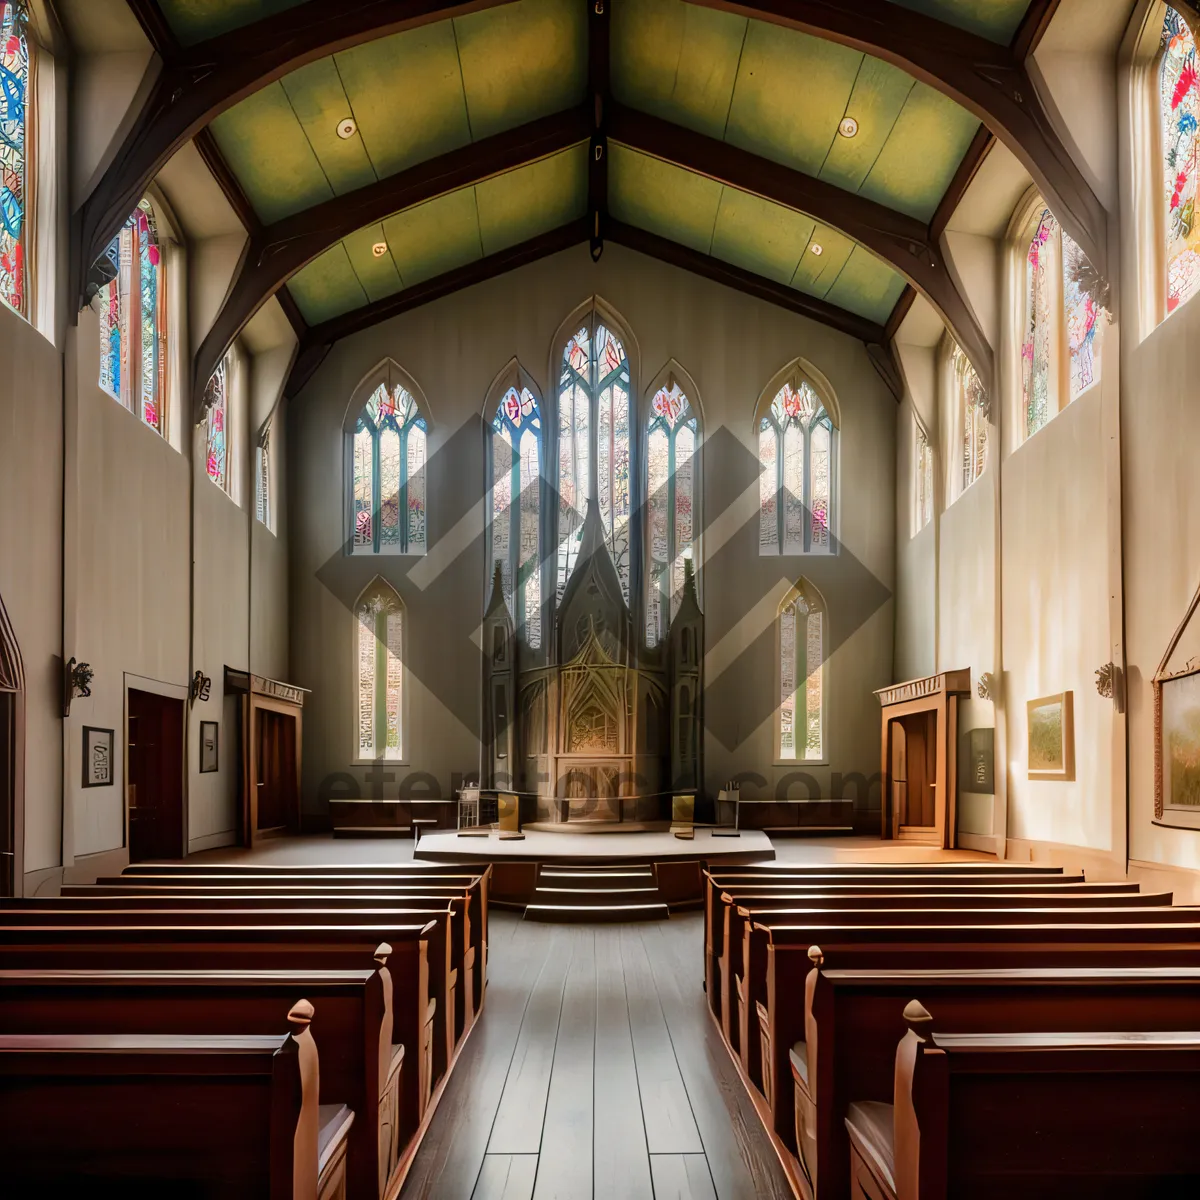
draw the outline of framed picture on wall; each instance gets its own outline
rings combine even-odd
[[[83,726],[83,747],[82,786],[86,788],[112,786],[114,782],[114,730],[94,727]]]
[[[210,773],[218,771],[219,763],[219,726],[217,721],[201,721],[200,726],[199,773]]]
[[[1155,818],[1163,823],[1189,828],[1200,828],[1200,669],[1189,667],[1182,671],[1153,681],[1155,742]]]
[[[1073,692],[1067,691],[1027,701],[1028,738],[1027,747],[1027,775],[1030,780],[1059,781],[1073,781],[1075,776],[1073,704]]]

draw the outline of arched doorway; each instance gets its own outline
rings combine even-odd
[[[22,659],[16,637],[3,602],[0,597],[0,897],[11,897],[19,894],[23,876],[24,751],[25,701],[25,683]]]

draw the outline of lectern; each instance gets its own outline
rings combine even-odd
[[[954,848],[956,835],[958,706],[960,698],[970,692],[970,670],[965,668],[902,683],[875,692],[882,708],[882,837],[947,849]]]

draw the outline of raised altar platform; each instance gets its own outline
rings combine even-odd
[[[481,837],[442,831],[423,835],[413,853],[416,860],[448,863],[491,862],[493,869],[488,901],[500,907],[525,908],[527,916],[548,919],[630,920],[643,916],[665,916],[668,910],[686,909],[702,903],[701,864],[772,861],[776,855],[768,837],[759,831],[744,831],[738,836],[721,836],[710,829],[697,829],[691,839],[676,838],[668,829],[637,832],[548,832],[526,826],[520,839],[502,839],[497,830]],[[569,910],[576,914],[573,918],[561,915]],[[589,911],[581,916],[581,905]]]

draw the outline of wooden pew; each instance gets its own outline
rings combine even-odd
[[[323,1113],[318,1099],[319,1065],[316,1045],[308,1027],[314,1008],[300,1000],[286,1016],[292,1031],[272,1035],[28,1034],[0,1033],[0,1129],[4,1129],[4,1184],[8,1195],[116,1195],[141,1200],[170,1195],[196,1200],[342,1200],[346,1135],[354,1116],[343,1106]]]
[[[911,872],[892,875],[817,877],[810,872],[792,873],[784,872],[741,874],[730,868],[728,872],[706,870],[704,884],[705,938],[705,986],[712,1007],[720,1016],[720,998],[714,983],[713,968],[723,949],[719,901],[722,892],[734,894],[740,889],[760,895],[778,888],[781,894],[800,893],[815,890],[828,894],[853,891],[865,894],[884,894],[887,889],[906,888],[921,885],[923,891],[934,893],[942,889],[958,890],[964,885],[1012,889],[1014,894],[1022,890],[1044,891],[1048,888],[1068,888],[1081,892],[1138,891],[1138,884],[1127,882],[1108,884],[1087,883],[1082,874],[1027,877],[998,875],[993,878],[972,873],[967,875],[934,874]]]
[[[1200,913],[1195,913],[1192,923],[1164,922],[1149,924],[1004,924],[987,913],[990,924],[972,926],[944,921],[945,914],[938,914],[939,925],[912,925],[769,927],[761,931],[767,939],[766,1041],[769,1045],[770,1104],[763,1100],[762,1113],[768,1128],[794,1153],[794,1104],[790,1052],[795,1043],[805,1040],[804,999],[811,945],[815,944],[847,968],[944,970],[1055,967],[1200,967]]]
[[[712,968],[724,1037],[737,1049],[741,1046],[736,981],[745,975],[745,935],[747,924],[756,921],[766,924],[775,922],[781,913],[819,909],[834,911],[879,911],[929,909],[1023,909],[1170,908],[1173,893],[1100,892],[1083,895],[1051,891],[1013,895],[1006,889],[994,889],[982,884],[974,889],[932,894],[922,889],[897,889],[885,896],[835,895],[758,895],[751,893],[722,893],[713,926],[721,928],[721,951]]]
[[[219,970],[354,969],[383,942],[390,944],[389,967],[393,988],[393,1040],[403,1045],[410,1066],[401,1075],[401,1132],[406,1141],[423,1122],[439,1079],[435,1026],[437,1007],[430,988],[429,947],[445,946],[445,921],[429,920],[417,925],[390,921],[381,925],[262,924],[254,926],[208,925],[61,924],[56,926],[6,923],[0,927],[0,958],[8,969],[92,968],[97,969],[215,969]]]
[[[445,993],[455,1001],[451,1009],[455,1045],[459,1043],[473,1024],[482,1006],[484,979],[477,966],[487,958],[481,920],[471,918],[480,908],[456,883],[443,886],[392,888],[381,894],[359,887],[340,889],[337,895],[325,895],[321,888],[297,883],[294,887],[257,887],[251,879],[235,886],[209,885],[147,885],[128,890],[124,885],[75,885],[63,888],[64,896],[37,901],[37,905],[58,904],[88,912],[97,904],[113,912],[143,909],[200,909],[217,905],[226,910],[260,904],[272,908],[349,909],[415,907],[429,903],[450,908],[450,982]]]
[[[319,1099],[323,1108],[345,1104],[355,1114],[345,1166],[350,1197],[382,1196],[399,1163],[402,1046],[393,1044],[392,983],[386,964],[391,947],[384,943],[375,950],[369,970],[202,971],[85,969],[0,970],[0,1026],[6,1033],[203,1035],[210,1036],[263,1035],[279,1028],[279,1016],[301,995],[318,1011],[312,1029],[321,1051]]]
[[[849,1147],[844,1123],[851,1101],[889,1102],[893,1095],[895,1045],[904,1036],[903,1005],[914,989],[938,1015],[939,1031],[951,1032],[1104,1031],[1115,1027],[1151,1031],[1178,1029],[1195,1023],[1200,1009],[1200,967],[1080,968],[1049,966],[1041,968],[999,968],[991,970],[830,968],[839,956],[831,950],[829,960],[814,946],[805,991],[804,1040],[791,1048],[796,1146],[818,1200],[849,1195]]]
[[[1195,1135],[1195,1112],[1200,1093],[1200,1033],[1189,1028],[1151,1033],[1118,1028],[1108,1032],[931,1033],[929,1013],[915,1001],[904,1011],[910,1027],[894,1053],[894,1104],[853,1104],[847,1119],[854,1155],[854,1196],[859,1200],[948,1200],[951,1196],[980,1200],[1049,1200],[1064,1197],[1111,1200],[1139,1197],[1167,1200],[1200,1194],[1200,1144]]]

